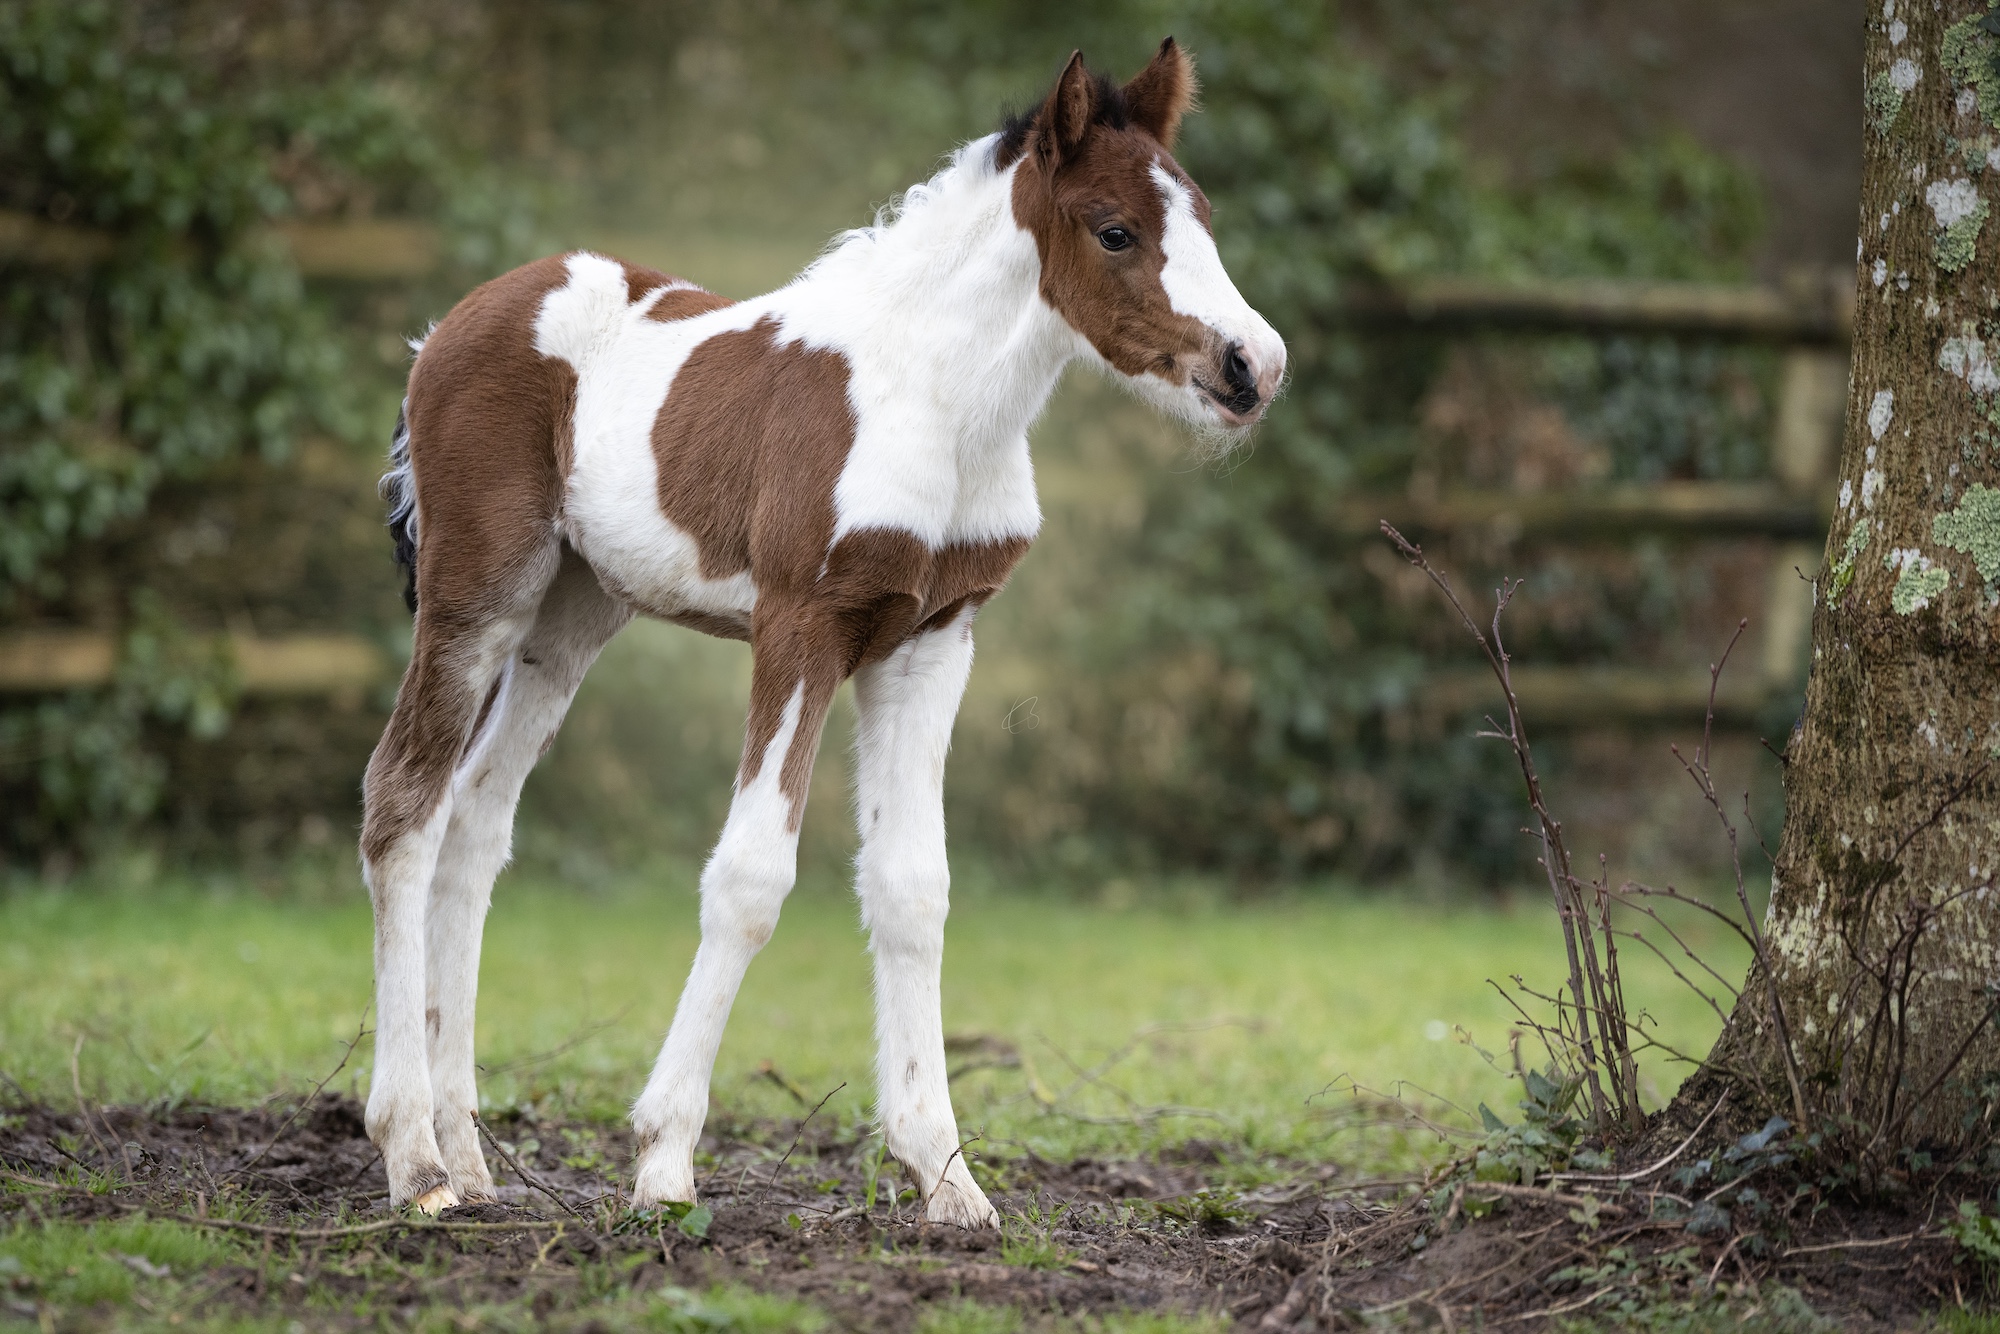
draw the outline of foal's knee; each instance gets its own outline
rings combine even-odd
[[[794,884],[795,868],[789,863],[753,853],[718,851],[705,870],[702,880],[700,920],[704,938],[743,944],[753,951],[761,949],[774,933],[784,901]]]
[[[940,947],[948,911],[949,875],[942,858],[913,860],[898,867],[881,867],[865,877],[861,889],[864,922],[875,953],[930,954]]]

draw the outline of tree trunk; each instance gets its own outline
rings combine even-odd
[[[1989,1013],[2000,978],[2000,890],[1991,885],[2000,848],[2000,478],[2000,218],[1988,217],[2000,195],[2000,25],[1981,0],[1867,0],[1865,160],[1858,254],[1858,303],[1838,506],[1814,591],[1813,656],[1803,717],[1786,751],[1788,807],[1764,930],[1772,978],[1756,968],[1691,1098],[1711,1099],[1722,1084],[1755,1084],[1772,1111],[1804,1106],[1820,1131],[1832,1126],[1883,1168],[1905,1150],[1939,1152],[1984,1135],[2000,1048]],[[1796,1096],[1777,1040],[1783,1024],[1794,1042]]]

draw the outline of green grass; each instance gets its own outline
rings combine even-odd
[[[1562,970],[1561,944],[1546,904],[1432,903],[1319,889],[1243,906],[1189,894],[1124,910],[1030,895],[960,894],[950,918],[944,988],[947,1031],[990,1035],[1018,1047],[1021,1066],[972,1073],[956,1085],[962,1127],[989,1151],[1022,1144],[1046,1155],[1139,1151],[1192,1136],[1232,1143],[1248,1160],[1264,1154],[1402,1159],[1408,1148],[1397,1135],[1337,1133],[1343,1079],[1392,1092],[1402,1080],[1469,1109],[1482,1099],[1511,1114],[1512,1086],[1448,1033],[1461,1025],[1486,1049],[1504,1052],[1512,1013],[1487,981],[1519,973],[1552,989]],[[364,892],[343,873],[316,899],[262,897],[234,879],[208,884],[170,876],[57,890],[21,885],[0,897],[0,1069],[41,1099],[70,1103],[72,1046],[82,1034],[81,1080],[93,1098],[241,1103],[312,1085],[331,1068],[369,1009],[370,919]],[[584,892],[516,872],[500,883],[483,954],[479,1045],[488,1107],[538,1103],[563,1112],[615,1118],[640,1088],[671,1014],[697,938],[691,875],[664,871]],[[857,1122],[868,1107],[872,1037],[867,957],[849,896],[810,884],[794,894],[775,939],[753,966],[731,1021],[713,1087],[724,1106],[744,1114],[797,1114],[798,1103],[758,1069],[766,1061],[814,1098],[846,1081],[827,1111]],[[1715,1018],[1655,967],[1627,962],[1628,987],[1675,1045],[1701,1053],[1714,1033]],[[364,1095],[371,1049],[365,1041],[332,1087]],[[1741,976],[1744,956],[1710,934],[1700,940],[1723,976]],[[1647,1063],[1654,1103],[1671,1093],[1680,1067]]]
[[[1013,1307],[983,1306],[966,1300],[929,1307],[919,1318],[917,1334],[1024,1334],[1045,1329],[1053,1334],[1221,1334],[1232,1326],[1220,1316],[1192,1316],[1152,1312],[1123,1312],[1031,1323],[1024,1313]]]
[[[102,1302],[125,1303],[140,1285],[174,1281],[238,1255],[240,1246],[213,1231],[165,1221],[130,1220],[95,1224],[21,1222],[0,1234],[0,1287],[28,1288],[41,1298],[61,1306],[90,1306]],[[165,1274],[143,1273],[145,1266],[167,1269]]]

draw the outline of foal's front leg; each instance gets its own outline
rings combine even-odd
[[[711,1073],[729,1012],[751,959],[770,938],[795,877],[798,834],[812,764],[830,700],[840,678],[792,654],[760,645],[753,670],[752,699],[743,763],[725,827],[701,877],[701,942],[665,1043],[631,1117],[640,1143],[633,1203],[638,1208],[695,1198],[692,1157],[705,1117]]]
[[[927,1219],[967,1226],[998,1226],[998,1217],[967,1169],[951,1105],[942,1035],[940,980],[949,884],[942,797],[945,762],[951,731],[973,658],[970,608],[943,628],[920,635],[857,674],[857,813],[860,829],[857,887],[874,957],[877,1010],[879,1115],[889,1151],[911,1172],[925,1198]]]

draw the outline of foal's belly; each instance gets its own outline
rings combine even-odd
[[[696,538],[666,518],[659,500],[656,468],[648,438],[643,434],[601,435],[587,443],[583,437],[586,415],[579,402],[578,446],[567,488],[564,517],[565,537],[591,564],[607,589],[647,614],[728,638],[747,638],[758,591],[747,569],[723,578],[704,577]]]

